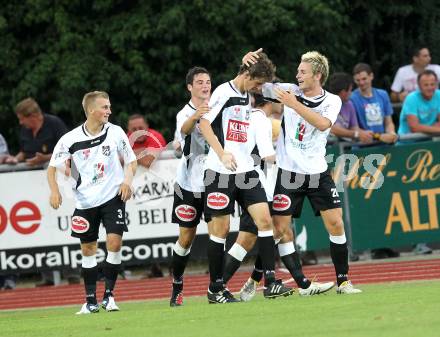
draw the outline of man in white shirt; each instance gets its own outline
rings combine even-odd
[[[210,284],[208,290],[208,302],[213,303],[228,303],[237,301],[223,285],[223,269],[224,247],[229,228],[230,214],[234,213],[234,202],[238,202],[240,206],[248,211],[258,228],[258,242],[265,278],[265,285],[264,296],[268,298],[291,295],[292,289],[275,280],[275,265],[273,227],[266,196],[258,175],[254,168],[254,163],[251,153],[256,144],[256,129],[261,126],[257,125],[251,121],[251,109],[249,91],[260,90],[263,83],[272,80],[275,68],[265,54],[261,53],[257,63],[250,66],[242,65],[237,76],[231,81],[221,84],[212,94],[209,105],[211,110],[201,117],[200,128],[210,147],[206,163],[205,180],[205,192],[206,196],[205,213],[212,217],[210,224],[210,239],[208,245],[208,253],[210,277]],[[261,157],[266,157],[273,154],[273,148],[259,149]]]
[[[275,229],[280,234],[288,233],[292,219],[300,217],[303,203],[306,196],[309,200],[316,215],[322,217],[325,226],[329,234],[331,258],[335,267],[338,293],[352,294],[362,292],[354,287],[348,279],[348,251],[342,215],[341,201],[337,190],[329,172],[327,163],[325,159],[327,137],[332,126],[335,122],[341,107],[341,99],[337,96],[326,91],[322,88],[329,74],[328,58],[313,50],[302,55],[300,64],[297,71],[298,86],[292,84],[289,88],[274,85],[272,91],[274,95],[284,106],[284,113],[280,133],[277,144],[277,164],[279,168],[273,199],[272,211]],[[298,271],[300,267],[299,258],[295,251],[293,241],[283,237],[286,243],[283,247],[283,256],[290,256],[289,270]],[[300,286],[300,295],[312,295],[326,291],[328,287],[313,286],[313,283],[306,279],[304,284]]]
[[[59,190],[56,175],[57,168],[64,167],[66,161],[70,161],[72,177],[76,180],[75,186],[72,186],[76,201],[76,208],[73,214],[71,226],[71,235],[80,239],[82,255],[82,266],[86,296],[86,302],[77,314],[84,314],[95,313],[99,311],[99,306],[96,299],[96,285],[98,273],[96,256],[99,227],[102,221],[107,234],[106,238],[107,256],[103,268],[105,279],[105,290],[102,303],[102,307],[107,311],[118,311],[119,309],[114,300],[113,292],[121,262],[121,249],[123,232],[128,231],[125,220],[125,203],[132,195],[131,184],[137,165],[136,157],[122,128],[107,122],[111,113],[109,97],[105,92],[96,91],[85,94],[82,104],[87,118],[85,123],[62,136],[56,145],[51,158],[47,172],[50,194],[50,205],[57,210],[63,201]],[[121,156],[125,165],[125,173],[120,161]]]
[[[414,50],[412,57],[412,64],[400,67],[395,76],[391,88],[391,98],[393,102],[403,102],[408,94],[418,89],[417,76],[426,69],[434,71],[439,79],[440,77],[440,65],[436,64],[430,64],[431,60],[431,56],[428,48],[424,47],[419,47]]]
[[[181,306],[183,302],[183,277],[196,231],[202,215],[204,206],[204,190],[203,177],[206,157],[209,147],[200,131],[199,122],[201,117],[209,111],[208,103],[211,92],[211,78],[209,72],[203,67],[194,67],[188,70],[186,77],[187,90],[191,93],[191,99],[178,113],[176,117],[176,135],[183,153],[177,171],[176,182],[174,186],[174,200],[172,218],[172,222],[179,225],[179,236],[173,250],[172,266],[173,274],[172,292],[169,306]]]

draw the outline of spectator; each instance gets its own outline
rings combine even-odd
[[[410,93],[404,101],[400,117],[399,135],[402,135],[416,132],[420,132],[428,134],[440,134],[440,90],[438,90],[438,77],[434,71],[427,69],[418,75],[417,79],[419,90]],[[424,243],[418,243],[414,248],[414,253],[419,254],[432,254],[432,249]]]
[[[438,89],[438,78],[435,72],[427,69],[418,75],[418,79],[417,79],[419,90],[413,92],[408,95],[403,104],[400,116],[400,124],[398,134],[401,135],[418,132],[429,134],[440,134],[440,92]]]
[[[358,88],[352,94],[350,98],[355,108],[360,128],[364,130],[369,130],[373,132],[373,139],[379,141],[386,143],[394,143],[398,140],[395,131],[395,127],[391,117],[393,111],[388,93],[384,90],[372,87],[372,82],[375,77],[369,64],[359,63],[354,67],[353,72],[354,80]]]
[[[20,145],[20,152],[14,157],[7,158],[5,162],[9,164],[14,164],[25,161],[29,166],[41,165],[49,161],[54,147],[63,134],[67,133],[67,128],[64,123],[59,117],[52,115],[43,113],[38,104],[33,98],[26,98],[17,104],[15,111],[21,127],[19,139]]]
[[[331,133],[340,138],[347,138],[354,141],[359,141],[363,143],[371,143],[373,139],[373,132],[369,130],[363,130],[359,128],[355,109],[353,104],[349,99],[352,92],[352,79],[350,75],[346,73],[334,73],[329,80],[329,91],[334,94],[339,96],[342,101],[342,106],[336,121],[331,129]]]
[[[417,76],[426,69],[433,70],[436,74],[438,79],[440,76],[440,65],[434,64],[430,64],[431,58],[429,49],[425,47],[419,47],[414,49],[412,57],[412,64],[407,65],[399,68],[396,74],[391,87],[391,97],[394,102],[403,102],[408,93],[415,91],[417,88]]]
[[[137,163],[145,167],[149,168],[154,160],[165,147],[166,146],[166,142],[162,134],[155,130],[150,128],[147,121],[143,115],[138,114],[134,114],[129,117],[127,128],[127,136],[129,137],[130,143],[137,157]]]
[[[395,132],[395,127],[391,117],[393,111],[388,93],[384,90],[372,87],[372,82],[375,77],[369,64],[362,63],[358,63],[353,70],[354,81],[358,87],[352,94],[350,98],[355,108],[358,119],[359,126],[364,130],[368,130],[373,132],[373,140],[380,141],[386,143],[395,143],[398,137]],[[380,248],[371,250],[371,258],[378,259],[392,257],[399,257],[399,253],[389,248]]]

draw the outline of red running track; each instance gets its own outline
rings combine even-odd
[[[355,263],[350,266],[350,278],[354,284],[382,283],[384,282],[440,279],[440,259],[374,263]],[[0,291],[0,310],[58,306],[65,305],[80,305],[84,300],[84,291],[82,285],[64,285],[55,287],[31,288],[24,288],[12,290]],[[115,294],[118,302],[137,300],[163,299],[169,297],[171,286],[171,277],[164,278],[137,280],[122,280],[118,282]],[[185,284],[184,293],[185,297],[205,295],[208,283],[208,275],[189,275],[185,277]],[[314,266],[304,267],[305,274],[310,278],[316,277],[319,281],[333,281],[335,277],[333,265],[318,265]],[[227,286],[234,292],[239,290],[244,282],[249,276],[249,272],[238,272]],[[276,275],[286,281],[292,282],[290,275],[281,269]],[[103,282],[98,283],[98,296],[103,293]]]

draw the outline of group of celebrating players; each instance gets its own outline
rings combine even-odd
[[[341,201],[327,166],[325,155],[326,139],[341,107],[341,99],[322,88],[329,74],[329,67],[326,57],[314,51],[302,55],[296,78],[299,85],[274,82],[275,66],[262,49],[245,54],[236,78],[217,87],[211,95],[211,76],[205,68],[195,67],[189,70],[185,81],[192,98],[176,116],[176,126],[183,152],[177,173],[174,195],[172,222],[179,225],[179,237],[174,247],[172,261],[173,279],[170,306],[183,305],[183,277],[198,224],[203,216],[208,225],[209,238],[208,253],[210,280],[207,295],[209,303],[229,303],[238,301],[227,288],[227,284],[255,243],[259,246],[254,271],[240,291],[241,301],[249,301],[255,294],[258,283],[264,278],[264,297],[273,298],[292,295],[294,290],[275,278],[275,248],[277,247],[282,261],[298,285],[298,293],[304,297],[327,292],[335,286],[334,282],[322,283],[311,281],[304,275],[298,254],[295,250],[294,237],[291,227],[292,218],[300,217],[303,201],[307,196],[316,215],[321,216],[329,235],[331,257],[336,271],[337,293],[344,294],[361,293],[348,279],[348,252],[342,217]],[[136,157],[124,132],[120,127],[108,122],[111,111],[109,96],[105,92],[95,91],[85,95],[83,100],[86,122],[63,136],[54,149],[48,170],[51,206],[57,210],[63,201],[56,180],[56,168],[64,168],[69,162],[69,172],[76,181],[73,187],[76,203],[71,225],[72,235],[81,241],[82,263],[86,300],[78,314],[98,313],[100,306],[96,300],[97,264],[96,252],[100,222],[105,226],[107,254],[103,269],[105,280],[105,289],[101,307],[107,311],[118,311],[113,292],[121,262],[122,235],[127,229],[125,221],[125,202],[132,196],[131,183],[136,170]],[[225,243],[236,201],[242,209],[239,235],[229,251],[225,255]],[[271,114],[281,103],[284,110],[275,152],[273,145]],[[267,167],[276,162],[278,169],[275,182],[267,173]],[[118,158],[123,158],[124,166]]]

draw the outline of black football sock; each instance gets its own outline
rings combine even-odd
[[[330,252],[332,260],[335,270],[337,278],[337,283],[339,287],[343,282],[348,280],[348,273],[349,269],[348,260],[348,252],[347,243],[338,244],[330,241]]]
[[[209,290],[212,292],[217,292],[223,289],[223,278],[222,280],[223,270],[224,246],[226,240],[221,238],[215,237],[211,235],[208,244],[208,255],[209,265],[210,281]]]
[[[96,286],[98,274],[98,270],[97,266],[95,266],[91,268],[86,268],[82,267],[82,272],[84,280],[85,291],[86,295],[86,301],[87,303],[96,305],[97,304],[96,295]]]

